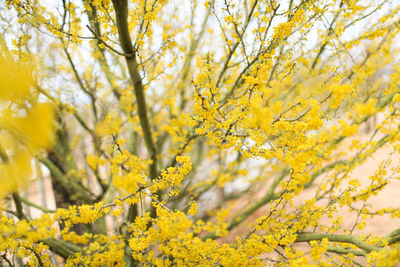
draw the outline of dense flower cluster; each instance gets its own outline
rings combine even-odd
[[[376,206],[373,199],[397,183],[400,170],[398,159],[400,144],[400,72],[398,42],[400,27],[400,5],[389,1],[357,0],[222,1],[106,0],[61,1],[53,5],[46,1],[8,0],[0,5],[1,48],[0,59],[0,197],[2,201],[0,223],[0,264],[40,266],[154,266],[331,266],[358,265],[393,266],[400,261],[400,229],[385,229],[384,234],[369,232],[371,219],[379,217],[400,218],[400,203],[395,201],[384,206]],[[41,182],[47,176],[56,208],[52,210],[25,197],[25,186]],[[355,172],[381,149],[390,150],[371,173],[359,175]],[[41,215],[31,215],[30,209],[39,210]]]

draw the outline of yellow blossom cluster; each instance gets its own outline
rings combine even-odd
[[[0,87],[0,154],[2,162],[0,169],[0,180],[1,184],[0,195],[1,199],[5,194],[16,190],[25,183],[31,177],[32,171],[31,165],[33,156],[52,145],[54,140],[53,108],[50,104],[39,102],[37,93],[33,92],[33,69],[27,64],[15,62],[7,50],[0,51],[0,78],[1,82]]]
[[[2,31],[1,47],[11,46],[0,53],[0,197],[3,201],[0,220],[0,264],[24,264],[34,266],[51,266],[54,253],[58,263],[70,266],[347,266],[367,264],[379,266],[394,266],[400,262],[399,250],[400,230],[395,226],[382,236],[371,231],[371,218],[400,218],[400,204],[396,199],[379,208],[375,200],[396,185],[400,171],[397,158],[400,150],[400,66],[398,62],[399,4],[383,0],[243,1],[79,0],[61,1],[50,6],[46,1],[8,0],[0,8]],[[33,176],[32,162],[38,178],[32,184],[52,184],[40,206],[20,189]],[[384,149],[388,152],[378,161],[375,156]],[[367,173],[358,172],[365,164],[372,169]],[[51,211],[47,202],[50,196],[56,208]]]

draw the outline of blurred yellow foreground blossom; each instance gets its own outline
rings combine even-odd
[[[32,71],[27,65],[17,64],[4,52],[5,56],[0,53],[0,151],[2,162],[0,166],[0,200],[6,193],[14,191],[25,183],[30,176],[32,171],[32,156],[41,150],[48,148],[53,141],[54,137],[53,130],[53,108],[49,103],[39,103],[37,93],[32,90],[33,80]]]

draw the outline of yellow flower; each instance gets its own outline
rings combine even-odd
[[[0,180],[2,185],[0,191],[0,198],[10,191],[14,191],[25,183],[31,174],[31,164],[32,156],[44,149],[49,148],[54,141],[53,108],[49,103],[39,103],[36,94],[31,93],[32,78],[29,70],[26,65],[20,65],[16,63],[9,58],[5,58],[0,55],[0,108],[2,108],[0,116],[0,142],[3,165],[0,166]]]

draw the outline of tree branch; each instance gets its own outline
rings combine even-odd
[[[303,242],[309,242],[314,240],[319,241],[320,241],[325,238],[332,242],[347,243],[353,244],[354,245],[367,252],[378,251],[382,249],[367,243],[359,239],[358,237],[350,235],[338,234],[327,234],[309,233],[305,233],[298,234],[297,238],[296,243]]]
[[[125,54],[125,57],[129,73],[134,89],[136,97],[138,114],[147,150],[151,159],[151,162],[149,166],[149,171],[150,177],[153,181],[157,176],[157,157],[155,144],[153,140],[152,134],[147,111],[147,107],[142,80],[138,70],[138,65],[136,57],[136,52],[132,44],[128,23],[128,5],[127,0],[112,0],[115,12],[120,44]]]

